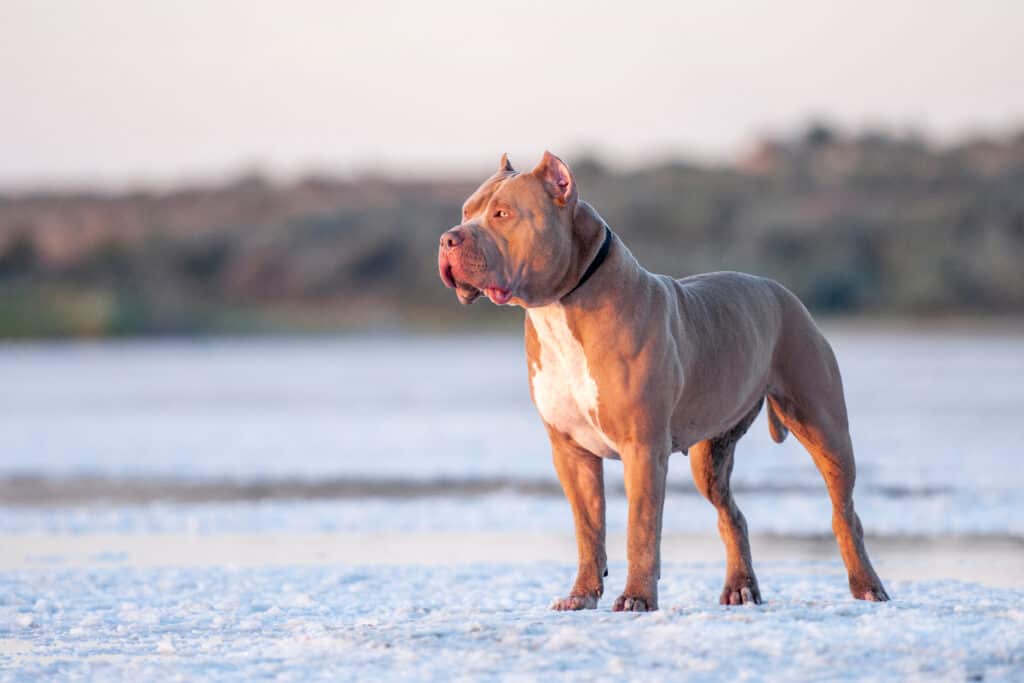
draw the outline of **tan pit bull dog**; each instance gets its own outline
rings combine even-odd
[[[464,203],[462,222],[441,235],[438,261],[441,278],[466,305],[483,293],[494,303],[526,308],[525,335],[532,397],[549,433],[555,468],[574,515],[579,559],[577,579],[568,596],[552,605],[557,611],[596,608],[606,571],[603,458],[622,459],[628,504],[627,581],[613,608],[616,612],[657,610],[662,519],[669,454],[687,451],[697,489],[717,508],[719,530],[727,552],[726,578],[719,602],[730,605],[762,602],[751,559],[746,523],[729,490],[735,445],[767,401],[770,434],[779,443],[791,431],[809,452],[825,480],[833,505],[832,524],[855,598],[881,602],[889,598],[868,557],[852,497],[855,467],[840,373],[833,352],[801,302],[778,282],[729,271],[677,279],[647,272],[589,204],[581,200],[571,170],[547,151],[532,173],[518,174],[503,155],[498,170]]]

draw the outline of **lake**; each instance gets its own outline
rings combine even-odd
[[[269,338],[7,344],[0,347],[0,466],[4,531],[58,527],[83,528],[171,524],[182,515],[157,513],[177,501],[190,509],[189,523],[204,528],[375,528],[394,524],[404,528],[544,528],[563,523],[568,511],[559,494],[542,426],[530,401],[522,340],[517,336],[359,336],[311,339]],[[867,530],[875,534],[978,534],[1024,536],[1024,334],[1012,330],[858,327],[846,324],[827,328],[843,370],[858,466],[857,501]],[[789,534],[827,534],[829,506],[819,474],[794,438],[774,445],[762,414],[739,446],[734,477],[739,502],[755,531]],[[706,529],[713,510],[693,491],[685,455],[675,454],[671,463],[667,529]],[[620,462],[607,461],[610,527],[624,525]],[[407,509],[407,515],[374,514],[374,507]]]

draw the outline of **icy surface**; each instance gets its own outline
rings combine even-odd
[[[222,680],[440,680],[641,678],[645,680],[886,681],[927,680],[1019,680],[1024,673],[1024,592],[992,589],[952,581],[891,584],[896,601],[881,605],[850,600],[837,564],[805,563],[762,567],[762,583],[768,603],[760,608],[718,607],[719,569],[696,565],[667,566],[661,585],[662,612],[640,615],[610,613],[611,594],[596,612],[554,613],[545,609],[570,583],[573,569],[563,565],[359,568],[334,569],[305,567],[136,570],[127,568],[0,573],[0,680],[29,681],[44,678],[140,681],[214,678]],[[609,592],[620,584],[624,568],[613,565]]]
[[[315,501],[274,501],[177,505],[160,503],[109,507],[101,504],[70,507],[0,507],[0,534],[177,533],[219,534],[270,531],[317,532],[487,530],[572,531],[570,506],[562,497],[497,494],[466,498],[370,499]],[[1024,539],[1024,517],[1016,495],[996,492],[984,497],[958,493],[930,495],[908,505],[906,499],[862,493],[857,496],[858,509],[868,535],[939,537],[949,535],[1011,536]],[[831,505],[822,483],[817,495],[782,495],[770,493],[748,493],[736,497],[752,532],[804,536],[831,534]],[[717,517],[713,507],[699,495],[674,493],[667,498],[663,528],[669,532],[716,533]],[[625,496],[613,495],[607,499],[607,524],[610,531],[624,530],[627,517]]]
[[[398,337],[325,340],[184,341],[0,346],[0,416],[0,476],[19,474],[252,479],[350,477],[428,479],[439,477],[497,477],[554,480],[545,433],[529,399],[522,340],[517,337]],[[1024,336],[1006,333],[876,331],[851,333],[840,330],[830,334],[844,374],[858,465],[858,503],[880,512],[861,515],[869,529],[903,531],[961,530],[1019,534],[1024,498],[1024,467],[1019,467],[1024,426]],[[772,518],[772,530],[802,532],[824,498],[819,474],[794,438],[779,447],[769,440],[763,415],[740,445],[733,481],[749,490],[772,489],[763,504],[781,506],[781,514]],[[671,476],[678,482],[689,481],[688,461],[673,455]],[[608,462],[609,487],[621,481],[621,464]],[[759,507],[756,493],[741,497],[741,506]],[[291,524],[287,505],[273,523]],[[342,506],[340,519],[352,519]]]

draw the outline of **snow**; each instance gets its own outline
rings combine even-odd
[[[761,579],[768,603],[760,607],[730,608],[717,605],[720,566],[674,563],[663,571],[660,612],[640,615],[610,613],[611,594],[596,611],[563,614],[546,608],[571,583],[572,567],[560,564],[371,567],[173,568],[140,570],[127,567],[8,572],[0,576],[0,680],[26,681],[44,678],[122,680],[362,680],[536,679],[581,680],[618,676],[658,680],[839,680],[1019,680],[1024,673],[1024,593],[950,581],[895,582],[889,586],[897,600],[881,605],[850,600],[838,563],[802,562],[762,566]],[[609,581],[617,586],[625,569],[614,563]]]

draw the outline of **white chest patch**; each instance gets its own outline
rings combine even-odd
[[[554,428],[568,435],[583,448],[601,457],[616,457],[617,448],[600,428],[598,417],[598,387],[591,374],[583,347],[573,335],[567,323],[563,307],[557,303],[541,308],[528,311],[540,345],[539,364],[535,359],[531,368],[531,383],[535,405],[543,419]]]

